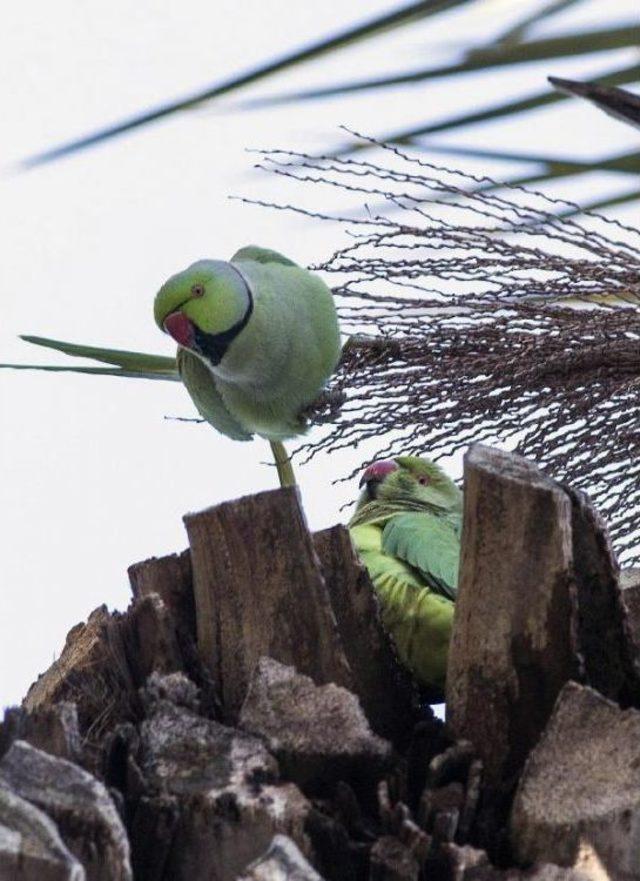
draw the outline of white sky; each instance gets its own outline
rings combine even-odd
[[[245,147],[283,146],[310,150],[341,141],[340,123],[374,134],[542,89],[547,74],[581,77],[610,68],[616,59],[593,56],[553,65],[529,65],[505,78],[503,72],[349,98],[246,113],[232,110],[239,97],[172,119],[32,172],[0,177],[1,292],[0,361],[65,362],[18,341],[17,334],[31,333],[90,344],[172,353],[172,345],[154,326],[151,310],[154,294],[166,277],[202,256],[225,259],[248,242],[275,248],[303,263],[326,257],[341,241],[340,230],[227,200],[229,194],[288,199],[281,182],[253,171]],[[67,631],[101,602],[122,610],[130,600],[126,567],[135,561],[185,548],[182,514],[231,498],[276,486],[265,443],[235,444],[205,427],[164,421],[164,414],[193,416],[190,400],[179,384],[1,371],[0,376],[0,464],[3,592],[0,619],[0,703],[19,702],[30,682],[59,654]],[[7,164],[172,97],[178,97],[392,7],[393,0],[310,3],[287,0],[184,0],[179,4],[165,0],[40,3],[4,8],[0,50],[2,93],[3,162]],[[242,97],[444,61],[472,39],[506,29],[510,16],[537,4],[515,0],[488,0],[482,12],[464,10],[312,63],[244,93]],[[586,157],[635,147],[638,135],[575,101],[556,110],[442,136],[438,142]],[[331,487],[331,479],[356,465],[362,451],[318,461],[299,473],[306,512],[313,529],[345,519],[339,506],[355,494],[355,486]],[[594,1],[578,19],[585,24],[628,22],[637,11],[637,0]],[[593,197],[613,180],[593,175],[577,189],[567,184],[562,194]],[[504,176],[514,169],[496,164],[473,167]],[[577,18],[566,14],[553,25],[556,31]],[[617,212],[630,221],[637,208]]]

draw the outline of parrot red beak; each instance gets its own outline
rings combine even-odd
[[[194,344],[195,337],[193,324],[184,313],[179,311],[170,314],[164,319],[163,326],[164,330],[179,344],[185,347],[190,347]]]
[[[397,463],[392,460],[381,460],[371,464],[364,472],[360,481],[359,488],[366,484],[368,488],[383,481],[388,474],[398,469]]]

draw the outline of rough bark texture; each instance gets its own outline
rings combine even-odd
[[[357,558],[347,529],[343,525],[317,532],[313,537],[337,622],[344,650],[353,675],[353,689],[358,696],[374,731],[396,743],[406,742],[407,736],[416,720],[416,700],[415,687],[408,673],[399,666],[394,645],[381,623],[376,595],[366,570]]]
[[[248,867],[236,881],[324,881],[308,862],[294,842],[285,835],[276,835],[265,853]]]
[[[544,862],[525,869],[499,869],[491,865],[485,852],[469,846],[448,845],[442,848],[442,860],[437,865],[436,872],[448,872],[452,881],[605,881],[604,877],[595,878],[583,872]]]
[[[86,881],[86,875],[83,867],[64,844],[53,821],[41,811],[0,782],[0,880],[5,881]]]
[[[620,571],[620,585],[622,592],[622,601],[626,610],[629,621],[633,643],[636,650],[636,655],[640,655],[640,567]]]
[[[135,719],[140,713],[139,689],[153,671],[164,673],[185,669],[203,689],[206,703],[213,707],[215,700],[206,673],[198,660],[193,639],[176,620],[157,592],[139,596],[126,614],[110,613],[104,605],[92,612],[86,623],[77,625],[69,634],[61,656],[30,689],[23,703],[24,709],[33,714],[64,702],[74,702],[77,708],[80,736],[90,753],[97,750],[105,734],[117,723]]]
[[[378,839],[372,849],[371,860],[370,881],[418,881],[420,874],[420,864],[410,849],[397,838],[392,836],[385,836]]]
[[[195,607],[193,592],[191,560],[189,549],[179,554],[174,554],[158,558],[154,557],[129,566],[128,573],[134,599],[139,599],[150,594],[158,594],[177,622],[190,633],[195,633],[196,628]]]
[[[30,713],[23,708],[12,707],[6,711],[4,721],[0,729],[0,757],[8,750],[12,742],[18,739],[26,741],[35,747],[56,756],[78,763],[82,763],[83,752],[76,704],[62,701],[51,706],[44,706]]]
[[[574,604],[576,649],[581,659],[581,678],[606,696],[623,704],[640,706],[640,661],[637,642],[632,619],[624,599],[625,591],[621,585],[620,572],[605,524],[585,494],[566,488],[572,503],[572,523],[575,589]]]
[[[293,666],[319,683],[334,682],[350,687],[353,680],[341,644],[328,593],[304,518],[296,488],[286,488],[223,504],[184,518],[191,548],[199,646],[202,658],[210,670],[223,704],[225,718],[232,720],[236,718],[244,699],[252,671],[261,656],[265,655]]]
[[[73,763],[49,755],[22,741],[15,741],[0,762],[0,780],[17,795],[41,809],[54,820],[65,844],[84,867],[88,881],[132,881],[128,837],[113,801],[103,784]]]
[[[76,702],[82,731],[101,729],[101,721],[108,710],[117,699],[116,695],[133,693],[133,683],[117,649],[107,635],[114,619],[105,605],[92,612],[86,623],[77,624],[69,633],[62,654],[52,665],[31,687],[23,703],[26,710],[32,711],[53,705],[60,701]]]
[[[576,866],[594,878],[602,869],[612,878],[637,878],[640,873],[640,711],[623,710],[588,687],[569,682],[561,693],[549,724],[539,743],[528,758],[515,799],[511,819],[511,834],[516,854],[523,863],[547,858],[562,866]]]
[[[605,870],[614,881],[640,881],[639,713],[618,706],[639,705],[640,578],[619,574],[604,525],[585,497],[542,476],[534,466],[506,453],[476,447],[467,458],[462,574],[448,686],[453,737],[425,706],[416,720],[412,689],[379,622],[375,594],[342,526],[309,536],[294,489],[234,501],[186,518],[191,551],[138,563],[129,570],[134,599],[125,614],[99,609],[70,633],[62,655],[31,689],[22,708],[9,710],[0,726],[0,881],[122,881],[129,878],[128,848],[135,881],[519,881],[600,881]],[[572,675],[618,702],[614,704],[584,686],[566,686],[552,714],[554,698]],[[511,813],[514,790],[522,774],[515,807]]]
[[[307,791],[323,794],[331,793],[337,781],[344,780],[359,790],[368,790],[374,796],[378,780],[392,766],[392,752],[390,744],[372,733],[366,718],[355,695],[332,683],[317,687],[311,679],[269,658],[262,658],[257,666],[239,717],[239,725],[242,729],[263,737],[271,753],[276,756],[286,778],[295,781]]]
[[[304,828],[310,805],[296,786],[290,783],[278,783],[278,764],[260,739],[200,716],[191,707],[193,696],[184,677],[175,674],[164,681],[155,676],[146,696],[147,716],[140,727],[137,748],[131,757],[139,773],[146,798],[134,811],[142,810],[142,816],[133,820],[138,832],[133,838],[143,846],[137,849],[136,878],[165,878],[174,881],[234,881],[239,872],[266,849],[275,833],[282,832],[290,835],[307,854],[311,850]],[[171,813],[172,838],[167,848],[163,820]],[[157,860],[158,849],[165,851],[163,865],[159,866]],[[137,838],[144,831],[147,839]]]
[[[447,719],[456,737],[471,739],[482,757],[487,777],[496,783],[518,771],[543,728],[562,685],[578,672],[571,639],[572,609],[569,593],[573,577],[571,505],[565,492],[530,463],[517,456],[477,445],[465,456],[465,496],[460,579],[447,680]]]

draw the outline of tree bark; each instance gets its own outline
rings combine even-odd
[[[447,679],[447,720],[456,737],[471,740],[483,759],[487,780],[496,783],[517,773],[542,730],[564,683],[578,673],[578,662],[572,648],[572,608],[570,592],[573,581],[573,560],[570,500],[561,487],[519,456],[476,445],[465,455],[465,492],[460,579]]]
[[[348,688],[353,687],[353,680],[340,639],[329,596],[295,488],[284,488],[222,504],[184,518],[191,549],[199,651],[214,680],[221,699],[225,720],[236,720],[253,670],[262,655],[292,666],[321,684],[333,681]]]
[[[375,732],[397,744],[407,742],[416,720],[416,690],[411,676],[399,664],[393,642],[381,623],[375,590],[364,567],[357,558],[347,529],[343,526],[336,526],[314,534],[314,544],[320,560],[347,659],[353,673],[354,691],[358,696],[368,719]]]

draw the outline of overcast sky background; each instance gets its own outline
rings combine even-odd
[[[4,173],[0,179],[1,292],[0,361],[65,362],[18,341],[19,333],[172,354],[172,343],[155,328],[151,313],[154,294],[166,277],[202,257],[226,259],[249,242],[278,249],[304,264],[324,258],[343,242],[341,229],[229,201],[230,194],[288,201],[291,195],[279,180],[252,170],[253,159],[244,148],[278,146],[311,150],[341,142],[340,123],[370,134],[481,105],[543,87],[546,75],[595,76],[612,62],[596,56],[573,59],[563,65],[526,65],[515,74],[467,75],[445,86],[439,83],[251,112],[237,110],[240,94],[25,174]],[[67,631],[102,602],[122,610],[130,600],[126,566],[147,557],[185,548],[183,513],[277,485],[266,443],[236,444],[201,426],[165,421],[164,415],[193,416],[191,401],[179,384],[4,371],[0,373],[0,485],[2,489],[2,612],[0,616],[0,704],[19,702],[30,683],[60,653]],[[155,104],[184,94],[391,8],[393,0],[325,0],[323,4],[285,0],[181,0],[153,0],[11,4],[3,11],[0,58],[4,166]],[[319,60],[244,92],[243,97],[447,60],[472,40],[503,31],[513,16],[538,3],[488,0],[481,14],[462,10]],[[569,102],[548,113],[536,112],[505,123],[474,127],[432,142],[527,151],[534,144],[545,153],[592,157],[637,145],[637,135],[578,102]],[[356,450],[341,457],[320,458],[299,473],[306,514],[313,529],[344,520],[340,506],[356,492],[355,483],[333,487],[330,479],[352,468],[364,454]],[[585,26],[629,22],[637,12],[637,0],[595,1],[586,10],[557,17],[543,32],[558,32],[579,20]],[[628,180],[596,175],[560,191],[571,198],[629,186]],[[467,164],[463,167],[505,176],[512,170],[507,164]],[[632,222],[638,208],[619,209],[615,215]]]

